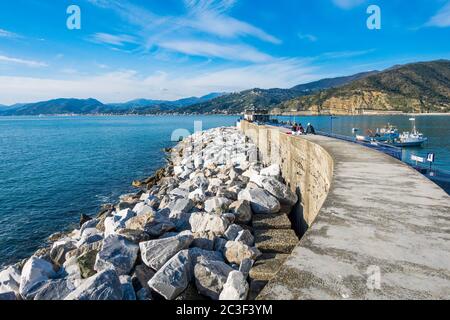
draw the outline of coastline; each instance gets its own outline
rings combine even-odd
[[[128,114],[121,114],[114,113],[110,114],[57,114],[35,115],[0,115],[0,118],[14,118],[37,117],[129,117],[133,116],[138,117],[146,117],[169,116],[236,116],[240,117],[243,113],[174,113],[136,114],[132,113]],[[450,116],[450,112],[444,113],[422,113],[382,112],[375,112],[360,114],[324,114],[308,112],[285,112],[283,113],[271,113],[270,116],[319,116],[326,117],[333,116],[344,117],[367,116]]]
[[[152,300],[152,294],[171,300],[177,298],[188,299],[193,296],[200,298],[243,300],[247,298],[251,287],[247,279],[254,263],[261,254],[256,247],[252,226],[252,216],[254,212],[273,214],[281,210],[280,201],[291,206],[298,200],[281,181],[279,168],[262,166],[257,160],[257,148],[234,128],[218,128],[194,134],[181,142],[170,151],[171,156],[166,166],[158,170],[154,176],[132,183],[139,189],[138,193],[122,195],[118,203],[105,205],[95,217],[81,216],[79,228],[66,233],[57,233],[50,236],[48,245],[35,253],[32,257],[2,270],[0,277],[9,279],[0,286],[0,299],[49,300],[76,300],[80,299],[99,300],[106,298],[113,300]],[[212,276],[217,278],[220,285],[211,286],[205,279],[211,277],[210,268],[217,271]],[[100,285],[109,287],[109,294],[107,298],[95,289]],[[271,193],[264,189],[265,184],[272,186]],[[192,274],[193,278],[185,279],[186,274]],[[273,189],[274,182],[278,189]],[[176,289],[167,290],[168,286]]]

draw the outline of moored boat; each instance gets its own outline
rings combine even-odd
[[[413,124],[413,128],[412,128],[411,132],[405,132],[398,137],[398,138],[393,140],[389,143],[397,147],[419,147],[423,145],[424,143],[428,141],[428,137],[427,139],[422,133],[417,130],[415,123],[415,118],[411,118],[410,120]]]

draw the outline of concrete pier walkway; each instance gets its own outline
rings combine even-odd
[[[450,197],[436,185],[405,164],[379,152],[352,143],[319,136],[308,136],[291,139],[306,139],[320,146],[328,152],[334,162],[333,177],[328,195],[315,220],[310,228],[276,275],[263,290],[257,299],[450,299]]]

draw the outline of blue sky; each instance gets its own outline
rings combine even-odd
[[[16,0],[0,2],[0,104],[39,101],[58,97],[97,98],[104,102],[120,102],[136,98],[173,99],[222,91],[232,92],[255,87],[288,87],[326,77],[346,75],[369,70],[386,68],[396,64],[450,57],[450,0],[375,1],[355,0],[321,0],[311,1],[289,0],[73,0]],[[374,4],[381,8],[382,30],[369,30],[366,25],[368,6]],[[66,27],[67,7],[74,4],[81,8],[81,30],[70,30]]]

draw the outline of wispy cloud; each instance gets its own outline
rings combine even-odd
[[[366,1],[367,0],[332,0],[333,3],[337,6],[343,9],[351,9],[360,5]]]
[[[128,35],[116,35],[105,33],[97,33],[93,35],[92,35],[90,39],[95,42],[100,43],[117,46],[123,46],[127,44],[136,44],[137,42],[136,38],[132,36]]]
[[[317,37],[311,34],[307,34],[299,33],[298,34],[299,39],[303,40],[307,40],[311,42],[315,42],[319,39]]]
[[[375,51],[375,49],[370,49],[366,50],[357,50],[353,51],[349,50],[347,51],[342,51],[328,52],[321,54],[315,58],[318,59],[342,59],[349,58],[366,55]]]
[[[243,21],[233,18],[225,13],[235,4],[235,0],[184,0],[189,13],[186,19],[180,18],[181,23],[196,30],[222,37],[229,38],[234,38],[244,36],[248,36],[257,38],[261,40],[275,44],[280,44],[281,40],[269,34],[263,30]]]
[[[9,56],[0,55],[0,62],[17,64],[24,65],[30,67],[47,67],[48,65],[46,63],[38,61],[22,59],[21,58],[7,57]]]
[[[140,40],[144,51],[156,47],[167,49],[185,54],[191,54],[196,56],[203,55],[207,57],[218,57],[224,59],[234,59],[236,49],[240,49],[245,61],[260,61],[267,58],[267,55],[248,45],[242,45],[240,39],[244,37],[252,37],[273,44],[280,44],[281,40],[269,34],[263,30],[246,22],[234,18],[229,15],[229,11],[235,4],[236,0],[184,0],[185,13],[177,16],[160,16],[143,7],[137,6],[127,1],[107,0],[87,0],[99,7],[112,10],[128,23],[138,27],[138,31],[135,36]],[[191,48],[192,41],[186,43],[185,39],[198,39],[205,48]]]
[[[212,43],[211,42],[178,40],[179,41],[169,41],[158,44],[163,48],[194,56],[199,56],[237,61],[244,61],[256,63],[266,62],[272,60],[271,56],[260,52],[251,47],[243,45],[224,45]]]
[[[7,30],[3,29],[0,28],[0,38],[18,38],[21,37],[17,34]]]
[[[442,8],[430,19],[426,25],[426,26],[441,27],[449,27],[450,25],[450,1]]]

